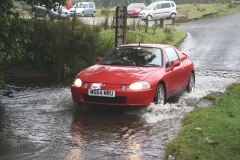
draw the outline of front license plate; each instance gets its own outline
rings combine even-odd
[[[96,96],[111,97],[115,97],[115,91],[109,90],[105,90],[93,89],[89,89],[88,91],[88,95],[92,96]]]

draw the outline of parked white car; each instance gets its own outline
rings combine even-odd
[[[85,17],[83,16],[88,15],[95,17],[96,13],[96,11],[95,4],[92,2],[80,2],[76,3],[70,10],[71,14],[72,17],[75,13],[78,17],[79,16]]]
[[[141,11],[138,15],[138,17],[144,20],[145,19],[151,20],[163,18],[174,18],[177,14],[177,7],[174,1],[158,1],[150,4],[146,9]]]

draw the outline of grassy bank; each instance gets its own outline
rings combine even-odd
[[[228,3],[224,4],[218,3],[216,4],[181,4],[177,5],[178,9],[178,14],[180,15],[184,15],[188,17],[189,19],[196,18],[202,18],[203,14],[214,13],[218,12],[218,14],[214,15],[214,17],[218,16],[222,16],[231,14],[240,11],[240,5],[239,5],[235,7],[228,7]]]
[[[177,30],[173,28],[159,28],[159,27],[154,30],[150,26],[147,31],[148,32],[145,32],[145,28],[137,29],[137,28],[134,30],[127,30],[127,34],[126,43],[140,43],[138,42],[145,43],[160,43],[169,44],[175,46],[176,46],[185,38],[186,34],[186,32],[182,30]],[[107,29],[109,30],[105,30],[100,33],[101,37],[106,41],[109,41],[108,46],[110,42],[110,44],[113,48],[114,47],[115,39],[115,29]]]
[[[210,107],[204,108],[198,108],[194,110],[189,114],[184,117],[182,122],[183,126],[176,138],[167,145],[166,158],[170,155],[176,159],[187,160],[197,159],[206,160],[226,160],[224,159],[235,160],[240,159],[240,106],[240,83],[230,85],[222,96],[215,98],[208,97],[208,99],[212,99],[216,103]]]

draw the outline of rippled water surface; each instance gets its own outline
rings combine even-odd
[[[116,158],[125,159],[161,159],[164,154],[165,144],[169,142],[177,133],[181,127],[181,118],[193,109],[196,103],[200,98],[213,91],[223,91],[227,85],[235,81],[233,78],[223,78],[215,76],[203,76],[197,73],[196,78],[196,88],[195,93],[191,94],[185,93],[179,96],[170,99],[166,105],[162,106],[152,104],[147,107],[119,108],[115,107],[97,106],[85,106],[80,108],[74,104],[71,98],[70,88],[71,80],[51,78],[17,78],[7,79],[6,84],[0,91],[0,138],[15,139],[30,142],[36,144],[55,144],[63,149],[57,153],[55,150],[55,158],[66,159],[112,159]],[[24,150],[22,152],[30,153],[34,148],[34,153],[25,158],[43,159],[43,155],[47,155],[49,151],[53,152],[54,148],[48,145],[40,149],[37,147]],[[19,157],[19,153],[4,153],[0,152],[0,157]]]

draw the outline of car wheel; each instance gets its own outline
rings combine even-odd
[[[85,16],[84,12],[82,12],[81,15],[83,18]]]
[[[172,13],[170,16],[171,20],[172,19],[176,17],[176,14]]]
[[[154,98],[154,102],[155,104],[159,104],[164,105],[165,103],[165,89],[163,84],[159,84],[156,90],[155,97]]]
[[[92,17],[95,17],[96,15],[95,11],[94,13],[93,11]]]
[[[194,92],[195,86],[195,77],[193,73],[191,73],[189,79],[187,87],[187,92],[190,93]]]
[[[152,18],[149,14],[146,19],[149,21],[150,20],[152,20]]]

